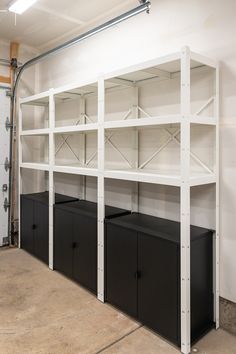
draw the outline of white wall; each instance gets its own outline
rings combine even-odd
[[[235,122],[236,116],[236,23],[235,19],[236,7],[236,0],[153,0],[150,15],[143,14],[102,33],[44,62],[41,66],[39,91],[74,81],[76,78],[90,78],[106,72],[178,50],[183,46],[188,45],[194,51],[204,54],[221,61],[221,209],[221,296],[236,302],[236,239],[234,221],[236,213],[236,191],[235,187],[236,173],[236,160],[235,156],[236,140],[236,126]]]

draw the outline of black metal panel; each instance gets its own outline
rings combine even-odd
[[[23,195],[25,199],[26,198],[31,199],[48,205],[49,201],[49,192],[47,191],[43,192],[35,193],[28,194],[25,194]],[[69,202],[77,201],[79,199],[77,198],[76,198],[60,194],[56,193],[55,194],[55,204],[59,204]]]
[[[138,276],[137,269],[137,233],[108,223],[106,226],[106,300],[112,304],[118,307],[123,311],[134,317],[137,317],[137,280]]]
[[[73,218],[73,214],[69,212],[55,208],[54,209],[54,268],[69,277],[72,277],[73,273],[72,269],[73,261],[73,224],[74,220]]]
[[[21,196],[21,247],[25,250],[32,254],[34,253],[34,201],[26,198],[23,197],[25,196]]]
[[[85,200],[80,200],[73,202],[69,202],[65,204],[63,204],[57,205],[58,208],[69,211],[70,210],[71,212],[95,218],[97,219],[97,203]],[[128,214],[130,212],[124,209],[122,209],[110,206],[105,206],[105,217],[108,218],[112,218],[114,217]]]
[[[193,342],[200,337],[210,328],[213,326],[213,272],[212,233],[210,232],[204,237],[202,237],[195,241],[191,245],[191,336]]]
[[[35,229],[34,233],[35,237],[34,252],[37,257],[41,260],[47,264],[49,263],[49,213],[48,206],[45,204],[34,201],[34,219]]]
[[[95,293],[97,292],[97,220],[93,218],[81,215],[74,214],[74,221],[73,244],[73,278],[84,286],[90,290]]]
[[[121,216],[113,220],[107,220],[107,223],[110,223],[122,226],[129,229],[133,230],[150,235],[151,235],[179,244],[180,242],[180,223],[178,222],[162,218],[152,216],[135,212],[131,214]],[[208,234],[209,230],[204,228],[191,225],[191,241],[199,238],[199,236]]]
[[[167,242],[163,239],[140,233],[138,235],[138,269],[140,276],[138,283],[138,316],[139,320],[165,337],[176,344],[179,344],[178,320],[179,316],[179,300],[178,291],[179,277],[178,246],[171,242]]]

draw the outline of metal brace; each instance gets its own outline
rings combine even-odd
[[[8,131],[8,130],[13,128],[13,126],[10,122],[9,117],[6,118],[5,126],[7,131]]]
[[[10,203],[9,203],[7,198],[5,198],[4,203],[4,207],[5,213],[8,209],[9,207],[10,209]]]
[[[11,67],[15,69],[18,67],[18,63],[17,58],[12,58],[11,61]]]
[[[10,162],[7,157],[6,157],[4,165],[6,172],[11,168],[11,166]]]

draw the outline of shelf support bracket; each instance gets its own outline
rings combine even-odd
[[[180,278],[181,286],[180,284],[181,292],[181,352],[184,354],[189,354],[191,350],[191,332],[190,309],[190,229],[190,51],[188,47],[184,47],[181,51],[181,112],[182,116],[181,125],[181,148],[180,146],[181,154],[181,176],[180,199],[180,213],[181,229],[180,236],[181,234],[180,247],[181,270]]]

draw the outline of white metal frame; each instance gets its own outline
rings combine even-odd
[[[20,100],[19,119],[19,197],[21,193],[21,168],[27,168],[49,171],[49,267],[53,270],[53,223],[54,185],[53,176],[54,172],[59,172],[97,177],[98,227],[98,299],[104,302],[104,218],[105,214],[104,179],[108,178],[135,181],[134,188],[132,194],[132,209],[138,211],[138,182],[143,182],[175,186],[180,187],[181,253],[181,351],[185,354],[189,354],[191,349],[190,324],[190,280],[190,193],[191,187],[201,185],[214,183],[216,187],[216,223],[214,260],[215,316],[216,328],[219,327],[219,199],[219,65],[215,61],[190,51],[188,47],[184,47],[180,52],[143,63],[115,72],[107,74],[95,80],[78,82],[32,96]],[[151,117],[138,105],[138,89],[135,84],[118,77],[129,73],[141,70],[147,73],[154,73],[162,79],[170,79],[172,74],[154,67],[159,65],[176,61],[180,60],[181,94],[181,114]],[[177,175],[165,175],[143,171],[138,162],[139,137],[137,128],[145,126],[160,126],[177,122],[181,128],[174,134],[169,133],[169,139],[154,154],[158,154],[172,139],[180,146],[181,156],[181,173]],[[68,127],[55,127],[55,95],[69,90],[87,85],[93,87],[95,81],[98,85],[98,119],[97,123],[86,124],[85,102],[81,110],[82,124]],[[55,166],[55,157],[54,134],[74,132],[85,132],[91,130],[97,131],[98,139],[97,151],[91,159],[97,154],[98,158],[98,165],[96,169],[87,167],[59,166]],[[114,149],[122,153],[111,141],[112,135],[106,133],[107,129],[127,128],[134,127],[133,144],[135,162],[133,166],[134,170],[106,170],[104,165],[105,155],[105,144],[110,143]],[[216,89],[215,96],[210,98],[194,115],[190,113],[190,74],[192,61],[214,68],[216,73],[215,78]],[[216,127],[216,164],[214,172],[195,155],[190,150],[190,130],[191,124],[211,125]],[[105,84],[106,80],[119,85],[133,87],[133,105],[121,120],[108,122],[105,121]],[[49,164],[22,163],[22,155],[21,136],[32,135],[47,134],[49,138]],[[44,99],[49,99],[49,128],[33,130],[22,131],[22,119],[21,104],[40,104]],[[205,169],[206,173],[198,176],[190,174],[190,158],[194,159]],[[214,103],[216,113],[214,117],[203,117],[199,115],[208,105]],[[139,118],[139,110],[144,114],[146,118]],[[150,157],[143,165],[148,163],[154,156]],[[180,132],[181,139],[176,138]],[[20,212],[20,196],[19,198],[19,214]]]

